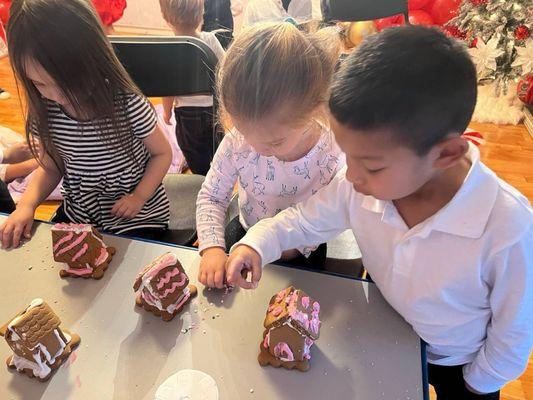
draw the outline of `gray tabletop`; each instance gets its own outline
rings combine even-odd
[[[153,399],[157,389],[167,377],[183,369],[193,369],[205,372],[215,380],[222,400],[231,399],[423,399],[423,390],[420,340],[410,327],[385,301],[374,284],[312,272],[271,265],[266,267],[259,288],[253,291],[236,290],[232,293],[205,289],[196,280],[199,258],[195,250],[106,236],[106,242],[117,248],[117,253],[102,280],[60,279],[58,273],[60,266],[52,259],[50,225],[40,223],[32,240],[19,249],[10,251],[0,250],[1,280],[0,325],[27,306],[33,298],[40,297],[49,303],[60,317],[64,327],[82,336],[81,346],[47,383],[40,383],[21,374],[12,372],[0,364],[0,399],[91,399]],[[312,349],[311,369],[306,373],[258,366],[257,357],[263,330],[262,324],[268,302],[273,294],[291,284],[302,289],[321,302],[321,336]],[[151,314],[134,306],[133,281],[139,270],[157,256],[167,251],[173,251],[178,255],[193,284],[197,284],[200,294],[172,322],[165,322]],[[0,359],[5,359],[11,352],[7,344],[0,338]]]

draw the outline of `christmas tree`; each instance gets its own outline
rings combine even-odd
[[[470,47],[469,51],[478,71],[478,79],[480,83],[494,83],[497,95],[507,92],[508,85],[531,72],[533,68],[533,41],[531,37],[531,33],[533,18],[533,5],[531,0],[464,0],[456,17],[449,21],[444,28],[449,34],[464,41]]]

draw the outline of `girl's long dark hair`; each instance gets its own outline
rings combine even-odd
[[[18,82],[24,89],[26,96],[26,136],[34,155],[38,158],[37,150],[33,140],[34,131],[37,131],[42,154],[48,153],[61,171],[64,167],[51,139],[48,122],[47,104],[26,73],[26,66],[29,60],[38,64],[49,74],[80,117],[97,123],[97,127],[107,148],[103,151],[122,151],[133,155],[132,146],[133,135],[120,135],[120,129],[127,122],[118,118],[117,110],[126,107],[126,99],[119,94],[142,94],[117,58],[105,34],[90,0],[13,0],[10,10],[10,19],[7,31],[7,38],[10,60]]]

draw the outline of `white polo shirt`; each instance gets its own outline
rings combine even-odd
[[[262,220],[250,229],[241,242],[257,250],[266,264],[278,259],[283,250],[324,242],[348,228],[353,230],[361,251],[364,265],[388,302],[410,323],[421,338],[428,343],[428,361],[440,365],[466,365],[463,371],[465,379],[471,387],[481,392],[493,392],[522,373],[526,366],[533,342],[533,211],[526,198],[515,189],[500,179],[479,160],[479,152],[472,144],[468,153],[472,166],[461,188],[447,205],[429,219],[409,230],[392,202],[379,200],[356,192],[345,177],[345,170],[339,172],[330,184],[306,201],[284,211],[273,218]]]

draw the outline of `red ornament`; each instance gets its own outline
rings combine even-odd
[[[0,0],[0,21],[5,25],[7,25],[9,18],[9,11],[11,3],[11,0]]]
[[[425,11],[426,11],[433,17],[434,23],[441,26],[457,15],[461,0],[436,0],[425,7]]]
[[[92,0],[93,3],[96,10],[99,15],[102,22],[104,26],[109,26],[116,22],[123,16],[124,10],[127,7],[126,0]]]
[[[520,25],[522,26],[517,27],[514,32],[515,38],[517,40],[523,40],[527,39],[530,35],[530,31],[528,27],[524,25]]]
[[[413,10],[419,10],[426,6],[429,2],[431,0],[408,0],[408,8],[410,11]]]
[[[413,10],[409,12],[409,22],[413,25],[433,25],[434,23],[433,18],[426,11],[420,10]]]
[[[468,47],[473,48],[477,47],[478,38],[476,38],[478,37],[474,38],[470,44],[470,46]]]
[[[394,16],[390,17],[383,18],[375,20],[374,23],[378,31],[391,27],[403,25],[405,22],[405,18],[403,14],[399,14]]]
[[[474,6],[478,6],[485,5],[488,3],[488,0],[470,0],[470,1]]]
[[[0,49],[4,46],[5,46],[7,42],[6,37],[6,36],[3,24],[1,20],[0,21]],[[0,53],[1,55],[1,50]]]
[[[517,93],[519,98],[524,104],[529,105],[533,105],[533,74],[531,73],[521,79],[518,84],[517,89]]]
[[[458,26],[454,25],[445,25],[443,28],[444,33],[448,36],[463,40],[466,39],[466,32],[461,31]]]

